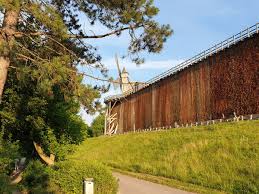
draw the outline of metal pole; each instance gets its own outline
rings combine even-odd
[[[256,31],[258,34],[259,30],[259,23],[257,23],[256,26]]]

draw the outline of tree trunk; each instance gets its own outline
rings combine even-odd
[[[46,164],[50,166],[54,165],[55,160],[55,156],[54,154],[50,154],[50,157],[45,154],[41,146],[35,142],[33,142],[35,149],[40,157]]]
[[[5,83],[7,78],[8,68],[10,64],[10,63],[9,59],[1,56],[0,59],[0,104],[1,102],[2,96],[4,88]]]
[[[2,96],[6,79],[7,79],[8,69],[10,65],[10,51],[11,51],[14,44],[15,39],[14,34],[15,33],[17,29],[17,25],[20,11],[18,8],[13,8],[15,9],[7,10],[5,12],[4,17],[1,34],[0,35],[0,84],[0,104],[1,102]]]

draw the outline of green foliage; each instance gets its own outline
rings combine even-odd
[[[92,137],[96,137],[104,134],[105,117],[105,115],[104,114],[101,114],[97,116],[93,121],[91,126],[89,130],[89,135]]]
[[[15,188],[15,186],[11,186],[10,183],[9,175],[8,177],[6,174],[1,174],[0,172],[0,185],[1,185],[0,189],[0,193],[8,192],[12,192]]]
[[[37,66],[36,69],[45,68],[45,64],[51,62],[56,58],[63,58],[63,56],[69,56],[69,64],[84,62],[80,64],[94,64],[93,66],[106,76],[107,69],[103,65],[99,63],[101,59],[93,45],[86,44],[82,41],[77,40],[85,37],[85,39],[92,38],[82,27],[80,20],[83,16],[93,25],[97,23],[107,29],[114,32],[116,31],[115,35],[119,36],[126,28],[130,38],[130,45],[128,48],[128,53],[135,62],[141,62],[139,55],[142,51],[158,53],[163,47],[164,43],[173,32],[168,25],[161,25],[153,19],[159,13],[159,9],[154,6],[154,0],[136,0],[132,1],[124,0],[105,0],[95,1],[87,0],[77,1],[73,0],[71,1],[55,0],[46,2],[42,1],[12,0],[0,0],[0,12],[5,14],[5,10],[13,10],[24,13],[22,20],[18,20],[17,30],[24,35],[15,38],[16,43],[10,51],[13,54],[12,59],[12,63],[16,65],[18,62],[26,60],[27,64],[26,66],[31,68]],[[67,73],[65,74],[70,77],[71,83],[75,82],[75,78]],[[66,65],[68,69],[76,71],[75,67]],[[44,72],[44,78],[52,75]],[[32,37],[29,32],[33,33]],[[55,78],[53,76],[50,80]],[[96,32],[98,39],[98,33]]]
[[[259,121],[246,121],[235,123],[225,123],[208,126],[202,126],[190,128],[182,128],[165,131],[148,133],[135,133],[124,135],[109,137],[102,137],[87,139],[73,157],[75,159],[100,161],[109,166],[123,170],[142,173],[169,178],[213,189],[220,190],[232,193],[259,193],[259,148],[258,144],[259,140]]]
[[[53,33],[53,34],[58,35],[65,38],[65,37],[67,33],[67,29],[60,14],[52,7],[46,4],[43,9],[42,5],[35,3],[31,3],[26,6],[24,6],[25,10],[31,13],[35,18],[37,20],[41,23]]]
[[[39,161],[31,161],[23,174],[23,179],[20,185],[21,188],[19,189],[27,190],[33,193],[43,193],[47,191],[48,191],[49,180],[49,176],[48,169]]]
[[[3,134],[0,130],[0,186],[0,193],[9,192],[14,188],[14,186],[10,186],[10,180],[8,174],[10,174],[11,171],[14,170],[14,159],[19,158],[20,155],[18,151],[19,149],[18,144],[16,143],[10,143],[10,141],[6,140],[3,139]]]
[[[57,162],[54,167],[48,167],[44,165],[39,161],[31,161],[23,174],[23,179],[18,188],[22,191],[29,191],[32,193],[81,193],[82,191],[82,179],[88,177],[94,178],[94,183],[95,193],[100,194],[116,194],[117,189],[118,185],[115,179],[112,175],[110,170],[106,167],[102,165],[95,162],[84,161],[70,160],[65,160],[67,161]]]
[[[10,172],[10,171],[14,169],[14,167],[13,163],[14,159],[19,158],[20,154],[19,153],[19,147],[17,142],[13,143],[9,142],[11,141],[5,140],[3,138],[3,134],[0,130],[0,174],[2,173],[6,173],[6,174]]]
[[[47,154],[54,153],[58,159],[64,159],[66,154],[74,147],[69,144],[78,144],[83,141],[87,134],[87,126],[78,114],[80,107],[79,102],[78,102],[72,98],[64,98],[64,94],[58,86],[50,88],[52,95],[48,96],[38,88],[36,83],[31,80],[27,77],[26,84],[25,86],[23,81],[18,80],[13,72],[10,72],[9,80],[7,81],[6,88],[3,98],[2,104],[0,106],[0,121],[1,127],[6,137],[11,137],[13,141],[19,140],[24,153],[31,154],[34,149],[32,142],[35,141],[41,144]],[[89,95],[91,92],[89,89]]]
[[[69,194],[76,193],[82,193],[82,182],[83,178],[94,178],[94,188],[96,194],[116,194],[118,186],[117,182],[112,175],[110,170],[106,167],[95,162],[92,162],[80,160],[73,160],[60,162],[56,164],[55,168],[50,171],[51,178],[51,182],[59,186],[60,190],[65,193]]]

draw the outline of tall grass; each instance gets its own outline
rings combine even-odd
[[[71,159],[89,160],[93,160],[101,162],[112,167],[128,171],[144,173],[157,176],[161,176],[214,189],[220,190],[233,193],[259,193],[259,121],[246,121],[237,123],[223,123],[215,125],[189,128],[181,128],[165,131],[119,135],[111,137],[102,137],[87,139],[75,154],[71,156]]]

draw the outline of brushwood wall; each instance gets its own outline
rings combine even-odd
[[[259,113],[259,34],[256,34],[252,37],[248,38],[201,61],[177,73],[155,83],[137,92],[119,100],[110,102],[113,104],[116,103],[111,113],[117,113],[118,128],[118,132],[125,132],[134,130],[167,126],[173,126],[176,121],[179,124],[184,124],[194,122],[221,118],[223,113],[227,117],[233,116],[233,112],[239,115],[254,114]]]

